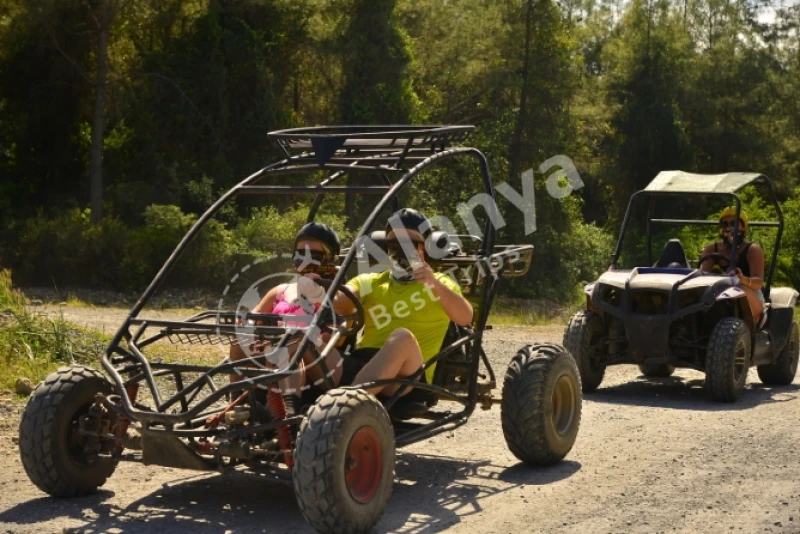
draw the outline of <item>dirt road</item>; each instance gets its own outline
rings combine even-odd
[[[479,409],[467,425],[453,432],[399,451],[395,490],[376,532],[421,533],[450,532],[515,533],[532,532],[553,533],[760,532],[800,533],[800,465],[796,453],[800,440],[800,381],[783,388],[763,388],[752,371],[742,401],[728,406],[707,401],[700,372],[679,371],[675,377],[657,382],[644,381],[634,366],[611,367],[600,390],[585,397],[582,422],[576,446],[562,464],[546,469],[531,469],[519,464],[504,445],[497,407],[487,413]],[[98,495],[74,500],[54,500],[39,492],[24,475],[14,443],[16,414],[0,411],[0,443],[8,453],[0,457],[0,532],[224,533],[234,532],[309,533],[290,488],[245,476],[227,477],[123,463]],[[535,341],[560,341],[560,328],[503,328],[487,332],[487,351],[500,377],[512,355],[522,344]],[[68,319],[100,324],[107,311],[91,317],[92,311],[67,310]]]

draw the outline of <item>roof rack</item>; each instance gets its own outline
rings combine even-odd
[[[471,125],[448,126],[434,125],[403,126],[399,125],[382,125],[380,126],[348,126],[297,128],[270,132],[268,135],[294,164],[315,163],[320,166],[339,165],[400,168],[407,159],[415,161],[429,157],[433,154],[445,150],[448,145],[465,140],[475,127]]]

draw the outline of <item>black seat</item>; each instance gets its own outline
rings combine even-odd
[[[662,251],[660,256],[654,267],[664,268],[669,267],[676,267],[678,266],[686,268],[688,264],[684,248],[679,239],[671,239],[666,244]]]

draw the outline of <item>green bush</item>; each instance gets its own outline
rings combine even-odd
[[[92,225],[87,211],[69,210],[54,218],[34,217],[24,223],[17,247],[17,261],[14,265],[22,284],[96,287],[141,292],[148,285],[198,217],[172,205],[150,205],[143,214],[141,226],[130,228],[114,217],[108,217],[98,225]],[[225,287],[238,270],[255,260],[292,252],[294,235],[306,221],[307,208],[297,204],[282,211],[274,207],[255,208],[248,217],[233,219],[227,224],[214,219],[208,222],[189,245],[170,273],[162,288],[190,287],[218,291]],[[608,265],[614,239],[608,233],[593,225],[581,222],[577,202],[563,204],[564,216],[559,225],[540,224],[537,232],[521,241],[535,244],[533,265],[527,278],[509,280],[503,284],[502,293],[522,298],[537,298],[560,302],[574,302],[582,284],[595,279]],[[332,226],[339,234],[345,247],[352,240],[352,233],[345,230],[345,217],[333,215],[321,215],[318,220]],[[290,266],[284,258],[261,263],[259,268],[267,272],[276,272]],[[800,241],[800,233],[794,239]]]
[[[27,220],[18,239],[15,264],[21,283],[28,285],[78,285],[109,288],[118,286],[124,282],[121,269],[131,236],[128,228],[120,221],[112,216],[106,218],[98,225],[91,225],[89,210],[71,209],[51,219],[47,219],[40,215]]]
[[[579,297],[582,286],[594,280],[608,267],[613,245],[612,237],[597,226],[574,220],[568,232],[558,232],[545,227],[538,229],[533,238],[535,249],[531,271],[526,279],[513,281],[513,292],[506,293],[515,297],[544,299],[561,303],[572,303]],[[519,287],[521,282],[526,287]]]
[[[0,270],[0,390],[12,390],[17,377],[25,377],[36,383],[59,366],[75,362],[88,363],[93,362],[99,352],[103,349],[108,340],[99,334],[87,332],[67,322],[61,317],[42,317],[27,310],[24,295],[12,287],[10,270]]]
[[[279,254],[293,251],[295,233],[305,224],[308,212],[308,208],[301,205],[297,205],[281,213],[274,207],[259,208],[254,210],[249,218],[241,221],[236,230],[236,235],[241,240],[248,251],[255,254]],[[316,220],[331,226],[337,233],[343,242],[349,241],[352,236],[345,228],[345,217],[328,214],[321,215]]]

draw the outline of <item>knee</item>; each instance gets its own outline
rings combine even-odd
[[[387,341],[394,344],[402,344],[417,343],[415,336],[411,332],[411,331],[405,328],[399,328],[391,333]]]

